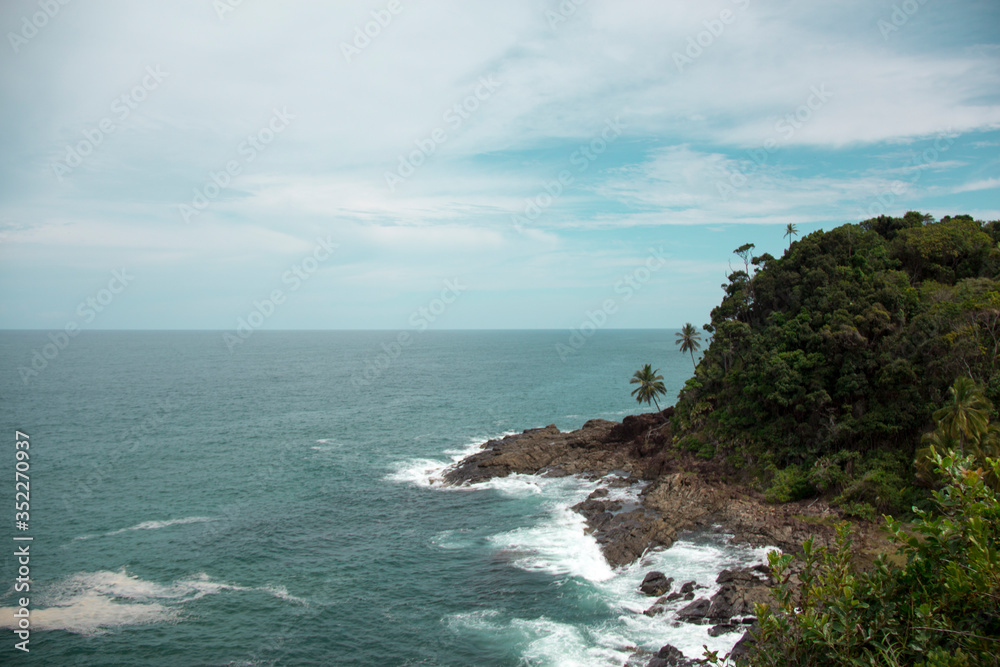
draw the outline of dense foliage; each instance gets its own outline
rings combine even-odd
[[[847,665],[953,667],[1000,664],[1000,499],[986,482],[981,462],[995,479],[1000,473],[1000,460],[963,458],[949,451],[944,457],[933,450],[933,460],[945,486],[934,494],[934,512],[918,512],[918,519],[908,531],[897,520],[887,520],[888,528],[905,564],[894,567],[881,555],[871,570],[860,571],[852,563],[847,525],[839,527],[837,549],[815,549],[810,539],[803,546],[804,569],[798,576],[802,584],[794,587],[787,570],[793,556],[770,553],[771,574],[781,583],[773,592],[775,606],[758,605],[759,624],[749,653],[735,661],[737,665],[774,666]],[[706,652],[710,664],[721,664],[715,653]]]
[[[718,456],[764,482],[772,501],[789,501],[823,492],[853,513],[872,518],[878,513],[910,508],[915,456],[922,434],[931,429],[934,410],[944,403],[954,379],[965,376],[977,383],[994,406],[1000,403],[1000,222],[980,223],[965,215],[936,221],[912,211],[901,218],[881,217],[810,234],[793,243],[781,258],[754,254],[752,243],[736,249],[740,264],[723,287],[726,293],[705,328],[712,336],[711,345],[678,399],[675,422],[678,445],[707,457]]]

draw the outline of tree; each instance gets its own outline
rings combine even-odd
[[[693,356],[694,352],[700,349],[700,335],[691,323],[686,323],[680,332],[676,334],[675,344],[680,345],[680,352],[690,352],[692,360],[693,366],[697,369]]]
[[[789,250],[793,235],[794,236],[798,236],[798,232],[797,227],[794,223],[787,223],[786,230],[784,236],[789,238]]]
[[[663,381],[663,376],[657,374],[659,369],[652,370],[650,364],[646,364],[643,368],[635,372],[629,383],[640,385],[630,393],[640,403],[645,401],[648,405],[651,401],[656,404],[658,413],[660,409],[656,399],[658,395],[665,394],[666,390]]]
[[[934,462],[934,452],[955,449],[962,455],[969,456],[981,466],[987,469],[986,459],[1000,456],[1000,426],[989,423],[993,405],[983,392],[982,387],[966,376],[960,376],[949,389],[951,401],[935,412],[934,417],[937,423],[935,430],[923,436],[922,441],[925,447],[917,451],[915,463],[919,481],[928,484],[932,481],[930,471]],[[1000,480],[987,473],[985,481],[1000,492]]]
[[[949,391],[951,401],[933,414],[940,430],[949,437],[957,441],[963,449],[968,443],[978,441],[980,434],[987,433],[991,405],[979,386],[970,378],[963,376],[956,379]]]

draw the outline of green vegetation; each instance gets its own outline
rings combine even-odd
[[[686,323],[680,332],[676,334],[675,344],[680,345],[679,349],[681,353],[690,352],[693,366],[697,368],[694,358],[694,352],[700,350],[700,335],[691,323]]]
[[[734,251],[743,266],[729,275],[723,299],[704,328],[713,338],[679,398],[674,419],[675,441],[723,459],[777,503],[821,494],[852,514],[872,519],[881,513],[902,513],[927,496],[927,467],[917,455],[922,435],[942,420],[934,417],[958,377],[969,383],[955,386],[949,409],[958,412],[929,439],[981,457],[997,452],[999,438],[987,427],[1000,393],[1000,221],[981,223],[968,216],[946,217],[937,222],[912,211],[901,218],[883,217],[811,233],[791,244],[794,226],[785,229],[791,245],[782,258],[753,254],[754,245],[747,243]]]
[[[735,665],[774,666],[847,665],[953,667],[1000,664],[1000,500],[985,479],[984,467],[995,480],[1000,474],[1000,461],[991,457],[980,460],[931,450],[930,455],[944,486],[933,494],[934,512],[917,512],[917,520],[908,532],[897,520],[887,519],[889,532],[906,564],[893,567],[885,556],[880,556],[871,570],[858,570],[852,563],[849,530],[845,524],[838,527],[837,549],[814,548],[811,538],[803,546],[804,569],[798,576],[802,585],[792,586],[788,570],[793,556],[769,553],[771,572],[780,585],[772,591],[774,606],[757,605],[759,625],[749,653],[735,661]],[[723,664],[714,652],[705,651],[710,664]]]
[[[993,406],[983,393],[982,389],[967,377],[959,377],[949,391],[951,397],[950,402],[933,414],[938,426],[935,430],[924,435],[922,440],[927,446],[917,451],[916,462],[919,480],[924,483],[934,483],[933,475],[927,473],[931,466],[934,448],[941,450],[954,448],[971,457],[987,470],[986,461],[988,457],[1000,458],[1000,427],[989,422]],[[997,476],[988,475],[986,481],[995,490],[1000,489]]]
[[[640,384],[637,388],[631,392],[631,395],[636,397],[637,402],[642,403],[644,400],[648,405],[651,401],[655,403],[658,411],[660,410],[657,400],[657,396],[665,394],[666,390],[663,381],[663,376],[658,374],[659,369],[652,370],[650,364],[646,364],[643,368],[635,372],[629,384]]]

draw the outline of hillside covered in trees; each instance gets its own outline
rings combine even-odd
[[[679,397],[674,418],[675,443],[706,458],[718,457],[765,489],[770,499],[782,502],[824,493],[849,513],[873,518],[879,513],[907,510],[920,493],[914,459],[923,435],[935,427],[933,413],[949,400],[949,389],[958,377],[972,378],[994,407],[1000,403],[1000,221],[982,223],[964,215],[935,220],[912,211],[901,218],[881,217],[810,234],[792,245],[782,258],[754,254],[752,243],[737,249],[738,263],[724,288],[726,294],[705,328],[712,336],[711,344]]]

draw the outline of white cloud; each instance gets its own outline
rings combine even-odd
[[[1000,178],[990,178],[964,184],[953,189],[952,192],[957,193],[970,192],[991,189],[1000,188]]]

